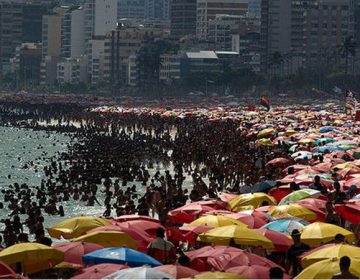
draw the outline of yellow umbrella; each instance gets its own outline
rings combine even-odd
[[[106,248],[113,247],[127,247],[133,249],[137,249],[137,245],[134,239],[130,237],[127,233],[116,231],[95,231],[79,237],[73,240],[74,241],[81,241],[86,242],[95,243],[102,246]]]
[[[232,273],[222,272],[205,272],[195,275],[191,278],[188,279],[247,279],[247,278],[241,275]]]
[[[247,225],[233,218],[220,215],[207,215],[202,217],[201,217],[193,221],[190,225],[199,226],[205,226],[218,227],[230,225],[237,225],[247,227]]]
[[[350,256],[354,258],[359,259],[360,257],[360,247],[344,244],[331,244],[329,245],[325,245],[319,248],[315,249],[316,251],[302,258],[301,263],[303,268],[305,268],[319,261],[335,258],[339,258],[343,256]]]
[[[52,227],[47,229],[50,236],[59,239],[62,237],[66,239],[76,238],[80,236],[86,232],[94,228],[102,226],[108,226],[112,224],[104,219],[96,217],[90,216],[80,216],[78,217],[71,218],[63,221]]]
[[[298,132],[292,129],[289,129],[285,131],[284,134],[284,135],[289,136],[293,135],[298,133]]]
[[[262,146],[272,147],[273,145],[273,144],[271,140],[266,138],[261,138],[263,139],[259,139],[257,143]]]
[[[355,235],[351,232],[343,228],[336,225],[320,222],[315,222],[306,226],[302,229],[301,238],[302,241],[312,247],[316,247],[321,245],[324,243],[329,242],[334,239],[336,234],[343,234],[348,242],[353,242],[355,239]]]
[[[258,131],[257,137],[260,138],[266,137],[271,135],[275,131],[274,128],[268,128],[264,129],[259,132]]]
[[[313,212],[302,206],[298,204],[290,204],[292,205],[287,205],[277,206],[271,209],[268,213],[270,215],[276,217],[285,217],[289,215],[295,217],[296,217],[307,220],[308,221],[315,220],[318,216]]]
[[[0,260],[9,265],[14,267],[18,263],[20,263],[22,271],[26,274],[30,274],[42,271],[50,268],[60,263],[64,260],[64,253],[56,249],[42,244],[29,242],[19,243],[9,247],[0,252]]]
[[[306,145],[312,143],[316,142],[315,141],[314,139],[308,138],[304,138],[306,139],[302,139],[297,142],[302,145]]]
[[[255,209],[261,206],[263,202],[267,202],[271,205],[277,205],[276,201],[273,197],[268,195],[264,193],[252,193],[254,194],[248,193],[250,194],[242,194],[230,200],[228,203],[232,211],[238,211]]]
[[[333,167],[332,170],[333,171],[337,169],[343,169],[347,168],[360,169],[359,167],[353,164],[349,163],[342,163],[344,164],[339,164]]]
[[[216,244],[217,245],[229,245],[232,241],[240,245],[257,246],[261,246],[264,248],[273,248],[272,242],[267,238],[261,234],[256,231],[242,226],[234,225],[226,226],[216,228],[203,233],[198,236],[198,239],[203,242]]]
[[[331,279],[333,275],[340,273],[339,260],[339,258],[334,258],[330,259],[317,262],[304,269],[298,276],[293,279]],[[360,260],[352,259],[351,258],[350,272],[358,277],[360,276]]]

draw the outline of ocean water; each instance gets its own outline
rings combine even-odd
[[[67,150],[67,146],[71,139],[69,135],[55,132],[39,131],[34,131],[30,129],[26,129],[9,127],[0,127],[0,189],[8,188],[8,186],[16,182],[20,184],[25,183],[32,188],[40,185],[42,178],[46,178],[43,171],[44,167],[49,165],[51,158],[57,158],[59,154]],[[71,200],[62,203],[65,213],[65,217],[49,215],[43,212],[45,220],[44,227],[48,228],[67,218],[82,215],[91,215],[100,216],[105,211],[104,207],[97,204],[94,206],[86,206],[84,202],[75,201]],[[143,195],[145,190],[144,186],[139,182],[129,182],[128,186],[136,185],[137,190],[139,195]],[[0,219],[8,218],[11,211],[7,208],[7,204],[4,204],[4,209],[0,210]],[[164,174],[164,167],[160,164],[149,170],[151,176],[158,171]],[[99,184],[99,189],[97,198],[102,205],[105,197],[101,191],[103,186]],[[190,189],[192,185],[192,178],[188,175],[185,180],[184,187]],[[20,215],[21,221],[24,222],[28,215]],[[2,192],[0,194],[0,202],[4,201]],[[0,222],[0,230],[3,230],[4,224]],[[168,168],[172,173],[173,167],[171,164]],[[26,164],[29,168],[23,168]],[[203,180],[208,184],[208,180]],[[114,209],[112,214],[115,215]],[[33,164],[29,164],[32,160]],[[35,201],[35,196],[32,201]],[[27,232],[26,226],[24,229]],[[53,241],[58,243],[58,240]]]

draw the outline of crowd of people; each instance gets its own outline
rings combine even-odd
[[[259,145],[256,134],[249,136],[249,129],[259,122],[264,122],[262,115],[240,119],[225,119],[213,121],[199,114],[182,118],[138,112],[119,114],[115,112],[99,113],[74,104],[24,104],[3,102],[0,107],[0,125],[33,130],[54,131],[68,135],[71,139],[66,151],[48,160],[48,165],[44,167],[41,184],[37,186],[29,186],[27,182],[18,182],[1,188],[0,210],[9,212],[8,218],[2,221],[4,225],[1,243],[5,248],[19,242],[35,241],[50,246],[53,241],[45,234],[44,221],[48,216],[55,215],[66,217],[76,214],[64,211],[63,202],[72,201],[90,207],[103,207],[103,217],[108,218],[134,214],[157,217],[164,226],[170,226],[168,212],[191,202],[218,198],[221,193],[239,194],[251,192],[252,186],[259,182],[280,180],[284,175],[282,169],[269,167],[265,164],[275,158],[288,158],[292,142],[279,141],[278,145]],[[344,221],[333,210],[333,205],[351,197],[354,193],[342,191],[334,173],[334,192],[329,192],[317,176],[311,187],[328,197],[326,219],[328,223],[344,226]],[[295,258],[309,249],[307,245],[300,242],[299,232],[293,231],[292,236],[294,244],[289,250],[288,255],[292,268],[287,272],[295,276],[301,271]],[[154,251],[160,243],[155,240],[149,247],[148,253],[167,263],[173,263],[176,259],[176,251],[171,244],[167,247],[174,249],[171,254],[159,256]],[[348,270],[349,262],[345,257],[340,263],[342,274],[335,279],[354,277]],[[283,119],[275,117],[271,120],[273,123],[280,122],[283,127],[292,126],[294,118]],[[312,129],[312,125],[324,121],[315,119],[312,123],[307,123],[294,129],[305,131]],[[290,186],[293,191],[299,190],[299,184],[291,181]],[[184,265],[187,261],[185,255],[180,253],[179,261]],[[311,160],[323,162],[323,156],[316,156]],[[278,278],[280,273],[276,268],[270,272]],[[159,231],[157,237],[161,239],[165,237],[164,232]],[[288,167],[287,175],[294,174],[294,169]],[[271,137],[273,141],[280,134],[274,133]],[[302,164],[305,159],[296,159],[296,163]],[[24,168],[34,164],[30,161]],[[310,150],[310,145],[304,149]],[[192,183],[186,184],[186,179]]]

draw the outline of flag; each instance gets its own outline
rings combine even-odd
[[[334,92],[340,94],[343,92],[342,89],[336,86],[333,88],[333,90]]]
[[[349,88],[346,92],[345,105],[346,113],[351,115],[357,105],[357,101],[353,93]]]
[[[262,96],[261,99],[260,105],[264,107],[269,111],[270,109],[270,103],[269,99],[265,96]]]

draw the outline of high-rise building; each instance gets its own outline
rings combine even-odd
[[[77,58],[85,54],[85,11],[82,7],[74,6],[67,11],[64,15],[62,22],[61,41],[61,54],[62,58]]]
[[[197,4],[196,0],[172,0],[171,3],[171,17],[170,15],[171,21],[171,37],[178,39],[188,35],[196,35],[196,20]]]
[[[148,21],[170,21],[170,0],[118,0],[118,19],[122,19],[126,18],[135,20],[139,22]]]
[[[23,32],[22,31],[23,7],[21,3],[12,2],[8,1],[1,1],[0,4],[0,68],[0,75],[4,74],[10,70],[10,59],[14,57],[16,47],[21,45],[22,41]]]
[[[333,56],[343,39],[348,36],[352,36],[354,31],[354,8],[352,0],[296,0],[262,0],[261,23],[261,69],[266,74],[273,63],[274,55],[277,56],[287,57],[290,62],[288,63],[290,69],[281,72],[289,73],[294,72],[300,67],[317,65],[326,57]]]
[[[251,18],[260,18],[261,16],[261,1],[263,0],[249,0],[248,5],[248,9],[247,16]]]
[[[240,15],[245,15],[248,10],[248,0],[197,0],[197,21],[196,34],[199,39],[206,39],[208,32],[208,25],[209,21],[215,18],[217,14]]]
[[[41,42],[42,38],[42,16],[48,12],[48,6],[40,4],[26,4],[23,6],[22,29],[22,42],[26,43],[27,42],[35,42],[33,43]]]
[[[42,53],[41,76],[41,84],[54,84],[56,80],[57,64],[59,62],[61,55],[61,38],[62,20],[64,16],[69,8],[67,7],[56,7],[51,14],[44,15],[42,22]]]

